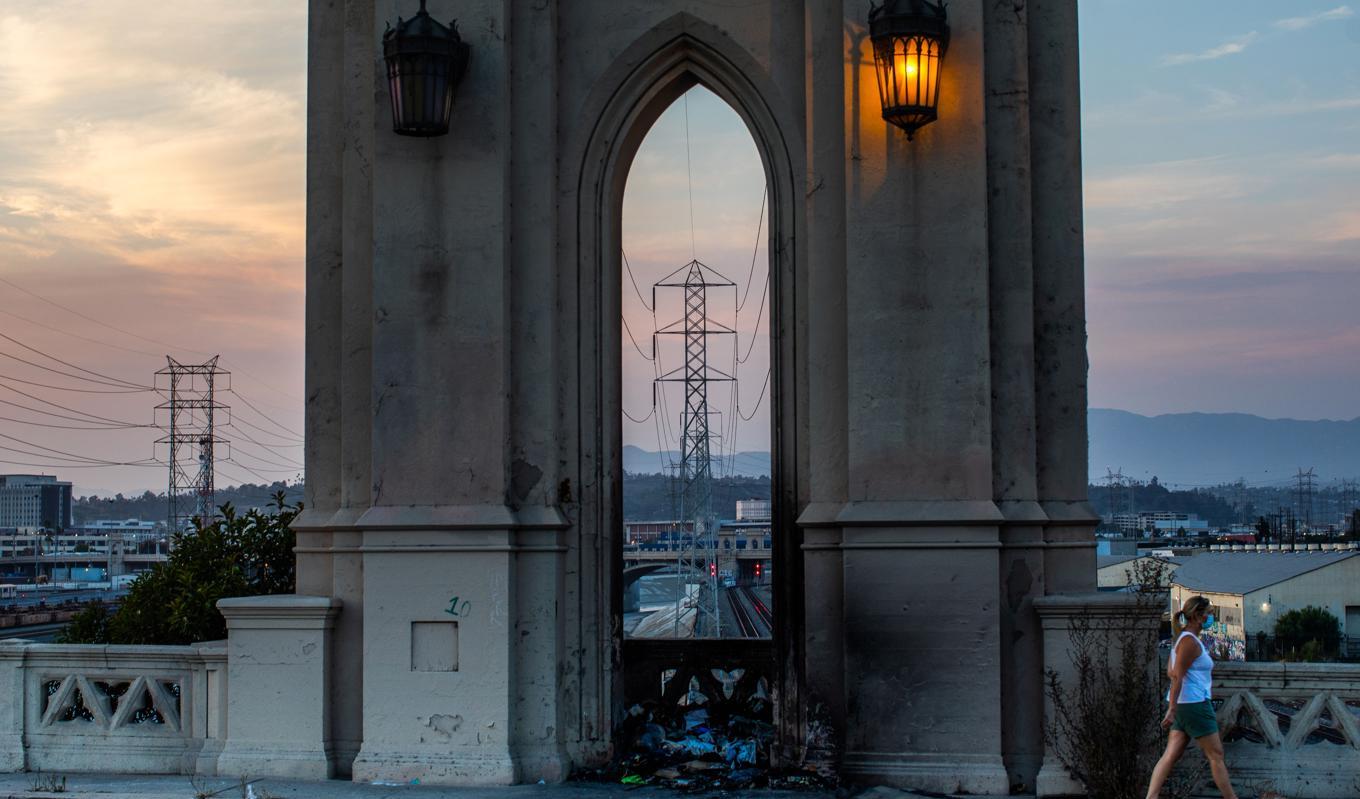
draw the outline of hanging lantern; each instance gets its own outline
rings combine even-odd
[[[936,120],[941,67],[949,37],[945,5],[929,0],[885,0],[883,5],[871,9],[869,15],[870,37],[873,45],[883,118],[906,131],[909,141],[919,128]]]
[[[414,17],[404,22],[399,16],[395,28],[389,25],[383,36],[383,50],[386,63],[392,110],[394,132],[401,135],[429,137],[448,133],[454,89],[466,71],[470,47],[460,39],[455,20],[445,27],[426,12],[426,0],[420,0],[420,9]]]

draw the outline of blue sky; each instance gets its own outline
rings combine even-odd
[[[1360,287],[1360,6],[1326,2],[1133,2],[1129,0],[1081,0],[1081,20],[1087,265],[1092,404],[1150,414],[1180,411],[1238,411],[1278,417],[1349,419],[1360,415],[1360,328],[1354,310]]]
[[[295,476],[301,458],[305,132],[306,4],[273,0],[211,0],[168,4],[137,0],[5,0],[0,8],[0,259],[0,330],[71,363],[122,379],[149,381],[167,351],[188,362],[219,351],[234,375],[232,460],[219,465],[221,483]],[[1081,0],[1081,18],[1091,404],[1152,414],[1196,409],[1315,419],[1360,417],[1360,326],[1355,322],[1360,275],[1360,1]],[[690,109],[697,256],[745,287],[760,211],[762,179],[754,147],[736,115],[709,95],[695,94]],[[625,201],[625,245],[643,286],[691,257],[682,106],[663,114],[639,155]],[[133,426],[76,431],[32,424],[66,422],[7,404],[0,411],[0,471],[39,469],[13,462],[48,463],[83,492],[159,488],[165,475],[154,467],[85,467],[56,453],[119,462],[151,458],[156,430]],[[140,425],[153,421],[154,394],[98,395],[39,388],[32,393],[70,408]],[[756,416],[738,428],[737,448],[763,449],[768,397],[756,407],[767,356],[759,345],[742,370],[741,411]],[[649,365],[625,344],[626,408],[640,418],[650,410]],[[0,377],[89,387],[7,358]],[[759,275],[741,319],[743,350],[768,324],[755,318],[760,287]],[[643,347],[652,316],[625,291],[625,308]],[[656,448],[655,429],[629,425],[634,444]],[[0,400],[60,411],[0,388]],[[730,396],[716,399],[730,421]]]

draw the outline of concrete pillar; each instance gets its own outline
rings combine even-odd
[[[217,603],[228,625],[228,684],[227,739],[217,763],[218,775],[310,779],[328,779],[336,774],[330,731],[331,706],[329,688],[333,654],[331,632],[341,601],[328,597],[282,595],[223,599]]]
[[[1034,232],[1037,459],[1039,497],[1048,520],[1045,528],[1047,592],[1091,591],[1095,585],[1094,527],[1098,521],[1088,503],[1087,378],[1081,168],[1077,0],[1032,0],[1029,5],[1029,61],[1032,188]]]
[[[993,496],[1005,519],[1001,529],[1000,594],[1002,745],[1011,786],[1031,790],[1042,761],[1042,640],[1031,600],[1044,594],[1043,524],[1047,518],[1037,501],[1035,412],[1034,285],[1032,230],[1027,42],[1027,12],[1024,5],[984,3],[990,310],[992,462]]]
[[[844,613],[842,533],[836,519],[847,501],[846,272],[846,54],[851,40],[846,38],[841,0],[810,0],[808,4],[809,74],[809,182],[818,189],[808,196],[808,295],[818,298],[807,306],[808,371],[815,376],[808,381],[808,462],[810,500],[797,522],[803,529],[803,605],[806,684],[803,703],[807,725],[829,724],[837,749],[842,745],[846,726],[843,623]],[[809,758],[830,758],[831,751],[809,752]],[[809,735],[809,740],[822,740],[822,735]]]
[[[847,256],[848,504],[836,519],[843,528],[845,665],[848,718],[843,768],[848,777],[951,792],[1006,793],[1010,785],[1002,762],[998,551],[1000,515],[992,498],[988,293],[987,189],[982,1],[950,3],[951,44],[942,74],[940,120],[920,130],[913,141],[883,120],[862,3],[845,3],[845,24],[853,30],[848,97]]]
[[[0,702],[0,772],[21,772],[27,768],[24,740],[24,724],[25,712],[24,663],[26,642],[15,640],[0,641],[0,696],[8,697],[8,701]]]

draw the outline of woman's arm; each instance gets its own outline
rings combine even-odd
[[[1194,647],[1187,638],[1181,638],[1175,649],[1174,663],[1168,665],[1167,673],[1171,682],[1170,686],[1168,710],[1162,722],[1162,728],[1169,728],[1174,720],[1176,709],[1182,689],[1185,675],[1190,665],[1195,658]]]

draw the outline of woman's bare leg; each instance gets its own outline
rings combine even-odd
[[[1224,751],[1220,735],[1217,732],[1195,740],[1203,752],[1209,763],[1214,782],[1224,799],[1238,799],[1231,784],[1224,757]]]
[[[1172,769],[1184,752],[1190,740],[1187,734],[1179,730],[1170,731],[1166,750],[1156,765],[1153,771],[1147,794],[1147,799],[1157,799],[1165,782],[1170,774]]]

